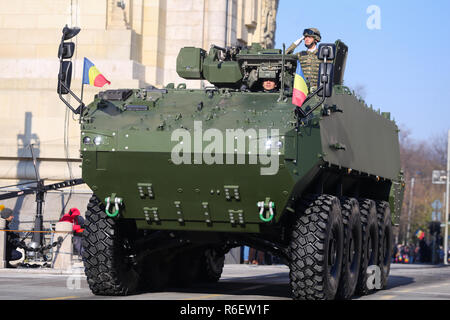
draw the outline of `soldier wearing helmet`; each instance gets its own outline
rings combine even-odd
[[[304,40],[307,50],[302,52],[298,53],[298,58],[301,64],[303,73],[310,92],[315,91],[317,88],[319,67],[321,61],[318,59],[317,54],[318,52],[317,43],[321,41],[321,35],[319,30],[315,28],[309,28],[304,30],[303,37],[292,43],[290,47],[286,51],[287,54],[291,54],[300,43]]]

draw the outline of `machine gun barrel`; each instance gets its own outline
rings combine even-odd
[[[211,48],[212,48],[225,52],[227,52],[227,49],[213,44],[212,46],[211,44]]]

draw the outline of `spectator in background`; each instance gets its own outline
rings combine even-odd
[[[82,256],[83,252],[82,241],[82,233],[84,230],[84,219],[81,215],[79,210],[76,208],[71,208],[68,213],[65,214],[60,220],[60,222],[69,222],[73,224],[73,243],[76,250],[79,255]]]
[[[415,244],[411,244],[410,249],[410,262],[411,264],[415,263],[416,259],[416,257],[415,252],[416,254],[415,248],[416,248]]]
[[[15,249],[19,246],[21,242],[18,234],[13,232],[7,232],[6,248],[5,259],[8,263],[8,267],[13,267],[8,262],[18,260],[22,258],[22,253]],[[9,227],[10,223],[12,222],[14,218],[13,212],[10,208],[5,208],[0,212],[1,218],[6,219],[6,225],[5,230],[10,230]]]
[[[425,240],[426,239],[423,239],[419,241],[419,245],[420,261],[423,263],[430,262],[431,258],[430,260],[429,250],[428,246]]]
[[[257,265],[261,265],[264,264],[264,252],[262,251],[257,250],[253,248],[250,248],[249,255],[249,263]]]
[[[397,262],[399,251],[399,247],[398,245],[394,245],[392,257],[392,262],[395,263]]]
[[[444,250],[442,246],[439,246],[439,262],[442,263],[444,262]]]
[[[420,261],[420,250],[419,246],[415,246],[414,253],[414,262],[416,262]]]
[[[247,246],[243,246],[242,248],[243,256],[243,263],[245,264],[249,264],[249,249],[251,249]]]

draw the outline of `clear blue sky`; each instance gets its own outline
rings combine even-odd
[[[365,88],[365,102],[373,105],[375,109],[390,112],[400,126],[404,126],[411,130],[412,137],[417,140],[425,140],[435,135],[449,131],[450,125],[450,0],[416,1],[397,0],[393,1],[381,0],[339,0],[312,1],[290,0],[280,0],[277,16],[276,47],[281,49],[283,42],[288,46],[299,37],[306,27],[317,27],[322,33],[322,42],[333,42],[337,39],[342,39],[349,47],[345,78],[345,84],[351,87],[361,86]],[[371,15],[366,11],[371,4],[380,8],[380,30],[370,30],[366,24]],[[303,42],[295,52],[305,49]]]

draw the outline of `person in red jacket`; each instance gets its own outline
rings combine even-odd
[[[60,220],[60,222],[69,222],[73,224],[73,243],[75,248],[80,256],[82,256],[83,252],[82,241],[82,233],[84,230],[84,219],[81,215],[80,211],[76,208],[71,208],[68,213],[64,214],[64,215]]]

